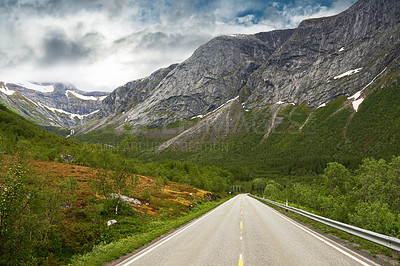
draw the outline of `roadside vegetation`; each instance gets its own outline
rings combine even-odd
[[[393,157],[389,163],[382,159],[376,160],[371,158],[365,159],[358,169],[352,172],[342,165],[335,162],[329,163],[323,174],[299,180],[276,180],[260,178],[252,180],[252,193],[273,200],[283,202],[287,199],[291,205],[300,206],[325,217],[383,234],[400,238],[400,157]]]
[[[217,167],[201,167],[194,164],[169,161],[165,163],[146,162],[133,158],[135,153],[135,138],[126,137],[115,147],[92,144],[82,144],[49,133],[17,115],[0,104],[0,265],[63,265],[69,263],[87,265],[97,265],[125,254],[140,246],[198,216],[224,201],[232,178],[230,173]],[[97,256],[87,259],[96,251],[102,250],[102,256]]]
[[[202,215],[226,201],[230,198],[228,197],[216,202],[206,202],[200,205],[194,210],[186,215],[173,219],[161,219],[151,222],[148,226],[148,230],[108,243],[104,242],[94,247],[90,252],[73,257],[71,261],[71,265],[80,265],[84,266],[89,265],[102,265],[107,262],[117,259],[138,248],[167,233],[172,229],[175,229]]]

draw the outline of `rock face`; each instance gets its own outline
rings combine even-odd
[[[397,0],[378,1],[370,0],[361,0],[346,11],[336,16],[303,21],[293,34],[249,79],[241,94],[248,108],[275,103],[280,101],[300,104],[305,101],[310,107],[316,107],[344,94],[351,95],[365,87],[379,74],[384,76],[399,69],[400,41],[400,6]]]
[[[252,35],[244,35],[222,36],[214,39],[198,48],[191,57],[182,63],[159,70],[147,78],[131,82],[122,87],[118,88],[105,99],[99,117],[122,114],[116,119],[121,123],[129,122],[135,126],[145,125],[155,127],[165,125],[172,122],[188,119],[194,116],[203,115],[215,109],[229,100],[237,96],[241,88],[246,84],[248,77],[270,57],[272,53],[284,43],[292,34],[294,30],[284,30]]]
[[[103,117],[112,116],[118,115],[133,108],[144,101],[159,84],[165,77],[165,76],[177,66],[177,63],[166,68],[161,69],[153,73],[153,74],[146,78],[129,82],[123,86],[117,88],[104,99],[101,110],[100,109],[99,117]]]
[[[360,0],[349,9],[336,16],[306,20],[301,23],[297,29],[276,31],[251,35],[220,36],[199,47],[190,58],[183,62],[158,71],[144,79],[133,81],[115,90],[104,100],[100,111],[91,122],[79,129],[81,133],[111,125],[122,130],[123,126],[129,124],[127,128],[156,127],[164,126],[176,121],[188,121],[195,116],[207,121],[181,134],[182,139],[197,139],[192,133],[214,128],[220,133],[237,129],[240,125],[240,114],[228,110],[227,102],[232,108],[251,109],[272,105],[293,104],[299,105],[305,103],[312,110],[342,96],[346,95],[356,111],[366,94],[373,89],[390,81],[390,77],[398,76],[400,67],[400,6],[397,0]],[[174,141],[164,144],[163,147],[174,147],[179,140],[178,136]],[[274,121],[267,123],[273,127]]]
[[[26,82],[24,83],[10,83],[0,82],[0,100],[4,103],[12,108],[22,115],[34,121],[38,124],[44,126],[53,126],[70,128],[81,124],[91,115],[99,111],[102,101],[108,93],[100,92],[84,92],[79,90],[74,86],[70,84],[56,83],[44,83],[38,84]]]

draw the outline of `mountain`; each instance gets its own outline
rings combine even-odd
[[[84,92],[79,90],[74,86],[70,84],[56,83],[41,83],[19,82],[0,82],[0,100],[8,106],[18,113],[42,126],[52,126],[68,128],[74,127],[80,125],[91,115],[99,111],[101,105],[101,101],[105,98],[108,93],[100,92]]]
[[[79,132],[83,133],[108,126],[115,127],[120,133],[126,124],[134,128],[147,127],[155,128],[179,121],[188,121],[195,117],[203,118],[237,96],[244,109],[248,110],[272,104],[289,103],[300,105],[305,102],[309,108],[313,109],[330,102],[344,95],[358,107],[365,95],[380,81],[396,72],[399,68],[400,41],[399,28],[399,6],[396,0],[380,1],[360,0],[349,9],[336,16],[305,20],[297,28],[249,35],[240,35],[220,36],[199,47],[192,56],[182,63],[173,65],[155,72],[146,78],[130,82],[112,92],[103,102],[100,112],[96,114],[95,119],[81,128]]]
[[[199,115],[204,115],[231,99],[237,96],[240,90],[246,83],[249,76],[292,34],[293,30],[284,30],[252,35],[244,35],[222,36],[216,38],[198,48],[191,57],[182,63],[172,65],[167,68],[158,70],[147,78],[131,82],[122,87],[118,88],[105,99],[98,115],[100,122],[95,123],[95,127],[101,125],[117,124],[121,125],[128,123],[135,127],[144,126],[159,127],[173,122],[186,120]]]
[[[400,8],[397,0],[382,1],[360,0],[346,11],[336,16],[303,21],[288,40],[251,76],[242,93],[243,99],[249,108],[275,103],[279,101],[288,102],[299,104],[306,102],[309,107],[314,108],[321,104],[329,102],[343,95],[351,96],[364,88],[369,87],[374,79],[380,79],[399,69],[400,39],[399,29],[400,19],[399,14]]]
[[[234,132],[255,132],[255,130],[263,130],[263,141],[268,138],[272,130],[280,124],[282,119],[278,116],[279,112],[290,105],[299,106],[303,104],[307,105],[309,119],[316,110],[341,97],[346,99],[343,103],[343,108],[351,106],[348,124],[361,104],[370,92],[389,85],[399,76],[400,62],[400,7],[396,1],[378,1],[360,0],[348,10],[336,16],[303,21],[287,40],[255,71],[250,75],[247,82],[240,90],[239,97],[214,113],[209,115],[196,125],[160,146],[158,151],[171,147],[190,150],[205,142],[201,139],[220,140]],[[267,120],[257,125],[255,129],[245,121],[245,112],[250,110],[254,114],[264,110],[267,116],[261,119]]]
[[[397,93],[400,64],[400,7],[397,0],[376,1],[372,0],[360,0],[347,10],[335,16],[305,20],[295,29],[247,35],[220,36],[199,47],[190,58],[183,62],[158,71],[144,79],[131,82],[111,93],[103,102],[101,110],[86,124],[78,128],[78,134],[99,135],[106,129],[117,134],[128,133],[138,135],[146,144],[142,151],[145,156],[169,159],[173,158],[223,166],[249,168],[253,174],[262,176],[271,171],[289,173],[300,171],[320,172],[329,161],[336,160],[355,166],[363,158],[370,156],[389,158],[394,155],[400,155],[400,136],[397,132]]]

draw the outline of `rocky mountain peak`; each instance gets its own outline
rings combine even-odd
[[[249,108],[275,103],[280,101],[300,104],[305,101],[310,107],[316,107],[323,103],[328,102],[342,95],[351,95],[362,89],[386,68],[387,73],[393,71],[398,65],[399,28],[398,5],[395,0],[379,1],[361,0],[347,10],[335,16],[308,20],[303,21],[293,34],[263,65],[258,71],[251,76],[246,86],[248,90],[245,100]],[[354,73],[351,75],[341,75],[345,73]]]
[[[229,35],[217,37],[211,40],[197,49],[190,58],[180,64],[174,65],[157,71],[145,79],[133,81],[115,90],[103,102],[100,117],[122,114],[119,118],[119,124],[128,122],[136,126],[144,125],[153,126],[159,126],[181,120],[189,119],[194,116],[203,115],[217,108],[228,100],[237,96],[240,90],[246,83],[249,76],[264,63],[267,58],[291,36],[294,30],[282,30],[252,35]]]

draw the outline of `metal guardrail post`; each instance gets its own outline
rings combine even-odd
[[[326,225],[340,230],[346,232],[350,234],[364,239],[388,248],[392,250],[392,256],[397,258],[397,255],[400,250],[400,239],[394,237],[388,236],[371,231],[343,223],[321,216],[311,213],[305,211],[266,199],[265,199],[249,194],[251,196],[258,199],[281,208],[292,211],[294,213],[296,213],[315,221],[319,222]]]

